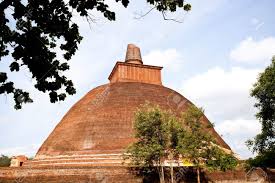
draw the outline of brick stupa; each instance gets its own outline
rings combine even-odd
[[[34,166],[123,166],[121,156],[127,146],[134,141],[133,134],[133,125],[134,113],[138,107],[148,101],[159,106],[164,109],[169,109],[178,114],[184,112],[190,104],[193,105],[189,100],[177,92],[162,85],[161,74],[162,67],[147,65],[143,64],[141,56],[140,49],[133,44],[129,44],[127,50],[125,62],[117,62],[109,76],[110,83],[99,86],[93,89],[87,94],[71,108],[52,132],[39,149],[33,161],[25,163],[25,166],[29,165]],[[209,132],[215,137],[219,146],[231,152],[229,147],[212,127]],[[209,124],[209,120],[204,116],[201,123]]]
[[[141,56],[139,48],[132,44],[128,46],[125,62],[117,62],[112,71],[109,77],[110,83],[94,88],[70,109],[39,149],[34,159],[24,162],[22,167],[11,168],[0,167],[0,182],[7,183],[21,182],[34,183],[122,183],[141,183],[146,181],[142,176],[136,176],[136,172],[128,167],[127,163],[123,164],[122,154],[127,146],[134,141],[133,134],[133,124],[134,112],[139,106],[147,101],[158,105],[164,109],[169,109],[178,115],[186,110],[192,103],[187,99],[175,91],[163,86],[161,79],[161,71],[162,67],[144,65]],[[203,182],[217,182],[221,183],[236,182],[242,182],[251,183],[260,180],[264,182],[274,182],[275,172],[269,171],[263,172],[256,169],[248,173],[243,170],[239,170],[223,172],[204,172],[204,176],[201,177]],[[213,127],[209,131],[213,136],[220,147],[227,151],[231,152],[230,148],[216,132]],[[192,176],[188,173],[182,175],[180,182],[196,182],[196,176]],[[201,121],[206,125],[210,124],[208,119],[204,116]],[[166,159],[163,166],[172,165]],[[183,166],[178,163],[183,161],[175,161],[174,166]],[[175,180],[178,175],[175,170]],[[147,182],[154,182],[154,180],[147,180]],[[158,180],[157,175],[154,179]]]

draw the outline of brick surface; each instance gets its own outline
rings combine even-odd
[[[38,151],[36,158],[42,158],[46,156],[69,155],[97,154],[112,153],[122,153],[129,144],[134,141],[133,134],[133,119],[135,110],[141,105],[148,101],[159,106],[164,109],[169,109],[178,115],[186,109],[192,103],[180,94],[168,88],[159,85],[131,82],[118,82],[100,86],[92,90],[71,108],[61,121],[45,141]],[[229,147],[215,131],[213,128],[209,131],[215,137],[220,145],[225,148],[230,149]],[[209,122],[205,116],[201,122],[209,125]]]
[[[120,82],[138,82],[145,83],[162,85],[161,76],[161,71],[162,67],[153,66],[129,63],[121,62],[117,62],[112,71],[109,77],[109,79],[111,83]]]
[[[140,183],[144,181],[144,177],[137,176],[136,172],[131,169],[124,167],[56,167],[52,167],[40,168],[23,168],[25,167],[17,168],[0,168],[0,182],[3,183]],[[219,172],[221,171],[211,172],[201,172],[201,182],[204,183],[208,182],[217,183],[256,183],[254,182],[268,183],[275,182],[271,177],[275,174],[274,170],[268,170],[264,172],[268,173],[267,177],[261,173],[259,175],[256,170],[255,172],[248,173],[243,170],[234,170],[236,171]],[[191,170],[183,174],[179,174],[179,170],[175,168],[175,179],[179,183],[191,183],[196,182],[196,175],[195,170]],[[158,183],[158,177],[156,176],[150,179],[146,182],[154,183]],[[169,177],[169,168],[166,168],[165,171],[166,182],[170,182]]]

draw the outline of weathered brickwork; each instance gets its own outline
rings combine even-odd
[[[128,45],[125,62],[117,62],[109,77],[110,83],[97,87],[92,90],[71,108],[45,141],[38,151],[34,161],[27,162],[25,166],[58,165],[74,166],[79,165],[97,166],[101,165],[110,166],[119,165],[123,161],[119,157],[125,150],[127,146],[135,140],[133,130],[134,114],[138,107],[147,102],[158,105],[164,109],[170,110],[179,116],[187,109],[189,105],[193,105],[190,101],[175,91],[163,86],[161,80],[161,67],[147,65],[143,65],[140,49],[134,45]],[[218,144],[230,152],[230,148],[216,132],[212,127],[209,131],[216,139]],[[201,121],[206,126],[211,125],[205,115]]]
[[[0,182],[3,183],[140,183],[145,181],[144,177],[137,176],[135,171],[132,170],[125,167],[94,167],[90,168],[84,167],[65,167],[57,167],[31,168],[33,169],[25,168],[0,168]],[[242,170],[235,171],[219,172],[202,172],[201,177],[201,182],[204,183],[208,182],[215,183],[271,183],[275,182],[274,175],[275,177],[275,170],[268,170],[264,171],[264,174],[255,169],[255,171],[248,173]],[[184,175],[187,177],[182,177],[181,179],[177,179],[176,183],[196,183],[196,174],[189,173],[189,175]],[[149,179],[148,183],[157,183],[159,178],[155,177],[155,179]],[[169,169],[166,175],[166,182],[169,182]]]
[[[126,183],[124,182],[131,183],[141,183],[142,179],[136,176],[134,172],[129,172],[128,168],[110,167],[95,167],[91,168],[75,167],[49,167],[45,168],[31,168],[33,169],[23,168],[18,169],[12,168],[0,168],[0,182],[3,183]]]
[[[161,76],[161,71],[162,67],[153,66],[129,63],[121,62],[117,62],[114,68],[109,77],[109,79],[111,83],[120,82],[135,82],[148,83],[153,84],[162,85]]]
[[[158,105],[162,108],[171,110],[179,115],[192,103],[181,95],[171,89],[158,85],[131,82],[127,83],[123,82],[118,82],[100,86],[92,90],[71,108],[61,121],[42,145],[37,154],[36,158],[42,158],[45,156],[68,155],[115,153],[122,153],[127,146],[134,140],[133,135],[133,124],[134,112],[139,106],[147,101]],[[212,127],[210,131],[217,140],[220,145],[225,148],[230,149],[229,147],[215,131]],[[209,125],[209,122],[205,116],[202,122]]]

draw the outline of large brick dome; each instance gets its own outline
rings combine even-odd
[[[129,82],[119,82],[100,86],[92,90],[71,108],[47,139],[38,151],[37,156],[48,155],[46,156],[58,155],[81,154],[112,153],[121,153],[133,140],[133,119],[135,110],[142,104],[148,101],[151,103],[159,105],[162,108],[171,110],[178,114],[186,110],[186,108],[190,102],[184,97],[178,93],[170,89],[163,86],[145,83]],[[222,147],[229,149],[228,145],[224,142],[213,128],[212,132]],[[203,122],[209,123],[206,117]]]
[[[134,141],[133,132],[134,113],[138,107],[148,101],[153,104],[159,105],[162,109],[168,109],[179,115],[186,110],[189,105],[193,105],[190,101],[180,94],[173,90],[163,86],[161,80],[161,71],[162,67],[143,65],[141,58],[140,50],[134,45],[129,45],[126,57],[126,62],[117,62],[109,77],[110,83],[94,88],[72,107],[63,118],[46,140],[37,152],[35,159],[32,163],[43,164],[56,164],[79,162],[83,164],[94,163],[100,159],[100,163],[121,163],[121,154],[130,143]],[[216,138],[218,145],[224,148],[230,150],[230,148],[216,132],[212,127],[209,132]],[[204,117],[201,122],[209,124],[208,118]]]

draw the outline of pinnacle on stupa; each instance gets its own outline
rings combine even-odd
[[[133,44],[128,44],[127,49],[125,61],[127,63],[139,64],[143,64],[141,56],[140,48]]]

